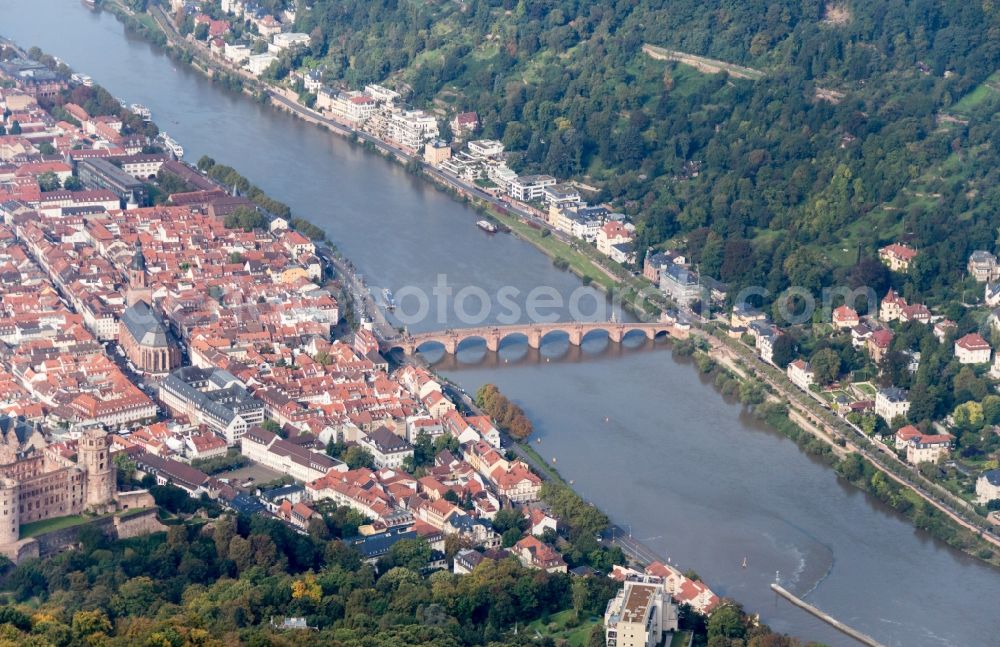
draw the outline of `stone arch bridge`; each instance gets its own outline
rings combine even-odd
[[[524,336],[530,348],[537,349],[541,346],[543,338],[551,333],[560,332],[567,335],[571,345],[579,346],[590,332],[603,331],[613,343],[620,343],[629,332],[641,331],[651,340],[661,335],[683,338],[688,337],[688,331],[665,322],[557,322],[545,324],[514,324],[452,329],[422,333],[385,340],[382,344],[384,352],[400,349],[407,355],[413,355],[424,344],[435,342],[442,344],[447,354],[455,354],[460,344],[470,339],[480,339],[484,341],[488,350],[492,352],[498,351],[503,340],[512,336]]]

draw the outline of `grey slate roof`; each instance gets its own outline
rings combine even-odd
[[[145,301],[140,301],[125,310],[122,315],[121,324],[125,326],[129,333],[140,345],[152,347],[166,347],[170,345],[172,338],[169,332],[153,309]]]

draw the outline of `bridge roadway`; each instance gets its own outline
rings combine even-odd
[[[382,340],[383,350],[387,352],[399,348],[407,355],[413,355],[422,345],[433,342],[443,344],[446,354],[455,354],[460,344],[471,339],[482,339],[489,351],[496,352],[504,339],[516,335],[525,337],[530,348],[538,350],[544,337],[553,332],[566,333],[571,345],[579,346],[586,335],[594,331],[604,331],[612,342],[620,343],[627,333],[641,330],[649,340],[663,334],[678,338],[687,338],[688,331],[667,322],[560,322],[540,324],[514,324],[452,329],[422,333]]]

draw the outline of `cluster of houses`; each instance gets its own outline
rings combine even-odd
[[[907,417],[911,406],[910,393],[896,386],[876,388],[866,382],[838,387],[835,399],[823,398],[824,384],[817,384],[814,372],[808,361],[799,357],[788,364],[785,369],[788,380],[842,415],[871,413],[892,426],[900,425],[891,436],[881,438],[887,448],[897,451],[909,464],[937,463],[949,458],[955,438],[947,432],[947,422],[933,424],[933,432],[924,432],[911,425],[898,423]],[[849,331],[853,346],[866,352],[873,363],[878,364],[890,349],[895,335],[890,325],[914,322],[931,327],[934,335],[941,343],[952,339],[952,351],[956,361],[994,379],[1000,379],[1000,353],[994,353],[991,343],[977,331],[954,338],[957,326],[954,322],[933,313],[924,304],[911,304],[894,290],[889,289],[879,302],[876,315],[861,316],[848,305],[839,306],[831,312],[830,323],[835,331]],[[760,358],[772,364],[774,344],[783,333],[764,313],[744,304],[733,307],[729,323],[730,335],[738,337],[748,334]],[[1000,306],[1000,263],[992,253],[979,250],[970,255],[967,268],[971,277],[985,285],[985,302],[991,307]],[[920,253],[908,245],[895,243],[879,249],[879,258],[894,272],[908,272]],[[977,494],[982,504],[997,496],[993,484],[998,475],[987,471],[977,481]],[[912,374],[919,367],[920,355],[919,351],[904,351],[909,358],[908,368]],[[988,315],[989,330],[1000,330],[1000,308]]]
[[[295,21],[296,11],[293,4],[276,16],[253,1],[233,0],[221,0],[218,10],[233,20],[252,26],[255,33],[242,29],[243,42],[234,42],[231,20],[217,19],[203,12],[205,3],[197,0],[171,0],[171,8],[176,16],[180,11],[192,17],[195,32],[188,37],[194,38],[202,37],[207,43],[211,53],[224,59],[258,77],[264,73],[276,61],[282,52],[311,44],[309,35],[290,31],[289,27]],[[259,42],[266,43],[266,52],[254,46]]]
[[[622,214],[611,212],[605,206],[592,206],[583,201],[580,191],[573,185],[559,182],[556,178],[548,175],[519,175],[506,165],[503,143],[495,140],[471,140],[456,154],[450,145],[441,141],[428,142],[423,156],[426,162],[467,182],[475,183],[485,191],[518,204],[521,209],[533,213],[557,231],[595,246],[600,253],[621,264],[632,264],[637,261],[633,241],[636,227]]]
[[[248,232],[224,226],[226,216],[253,203],[234,197],[194,169],[167,156],[140,156],[114,137],[118,124],[110,119],[92,119],[82,107],[69,104],[64,109],[78,124],[56,122],[21,87],[0,90],[4,108],[24,119],[22,133],[0,139],[0,336],[12,349],[0,361],[0,411],[61,430],[72,440],[93,427],[114,430],[112,452],[127,452],[140,473],[198,496],[205,494],[239,511],[275,515],[304,531],[324,501],[357,510],[372,522],[354,544],[370,559],[404,536],[422,536],[442,551],[445,536],[459,535],[465,545],[491,552],[500,546],[490,521],[502,507],[521,507],[539,536],[558,525],[538,504],[541,481],[524,462],[509,459],[500,449],[500,432],[487,417],[461,415],[429,372],[410,366],[391,373],[372,331],[363,327],[344,341],[330,335],[340,316],[337,300],[324,284],[324,271],[313,243],[277,217],[265,229]],[[139,182],[168,170],[192,189],[171,195],[165,206],[141,207],[107,189],[40,191],[48,173],[61,181],[77,177],[80,163],[101,161]],[[235,455],[296,483],[282,494],[255,493],[200,471],[196,462]],[[554,548],[531,534],[510,550],[528,567],[565,572],[566,562]],[[415,443],[443,437],[459,451],[439,451],[418,479],[412,475]],[[330,442],[363,449],[372,466],[353,469],[324,451]],[[38,151],[45,143],[64,154],[50,159]],[[372,87],[380,101],[393,101],[391,91]],[[403,122],[419,116],[399,113]]]

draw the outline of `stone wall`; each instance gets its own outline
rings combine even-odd
[[[129,515],[113,517],[115,534],[118,539],[123,539],[145,535],[157,532],[167,531],[167,527],[160,522],[157,517],[157,510],[155,507],[150,509],[139,512]]]
[[[80,530],[87,527],[97,527],[111,539],[125,539],[163,531],[167,529],[157,518],[157,508],[153,507],[128,514],[102,517],[74,526],[40,534],[35,537],[21,540],[15,544],[0,546],[0,552],[16,563],[32,558],[49,556],[74,547],[78,544]]]

